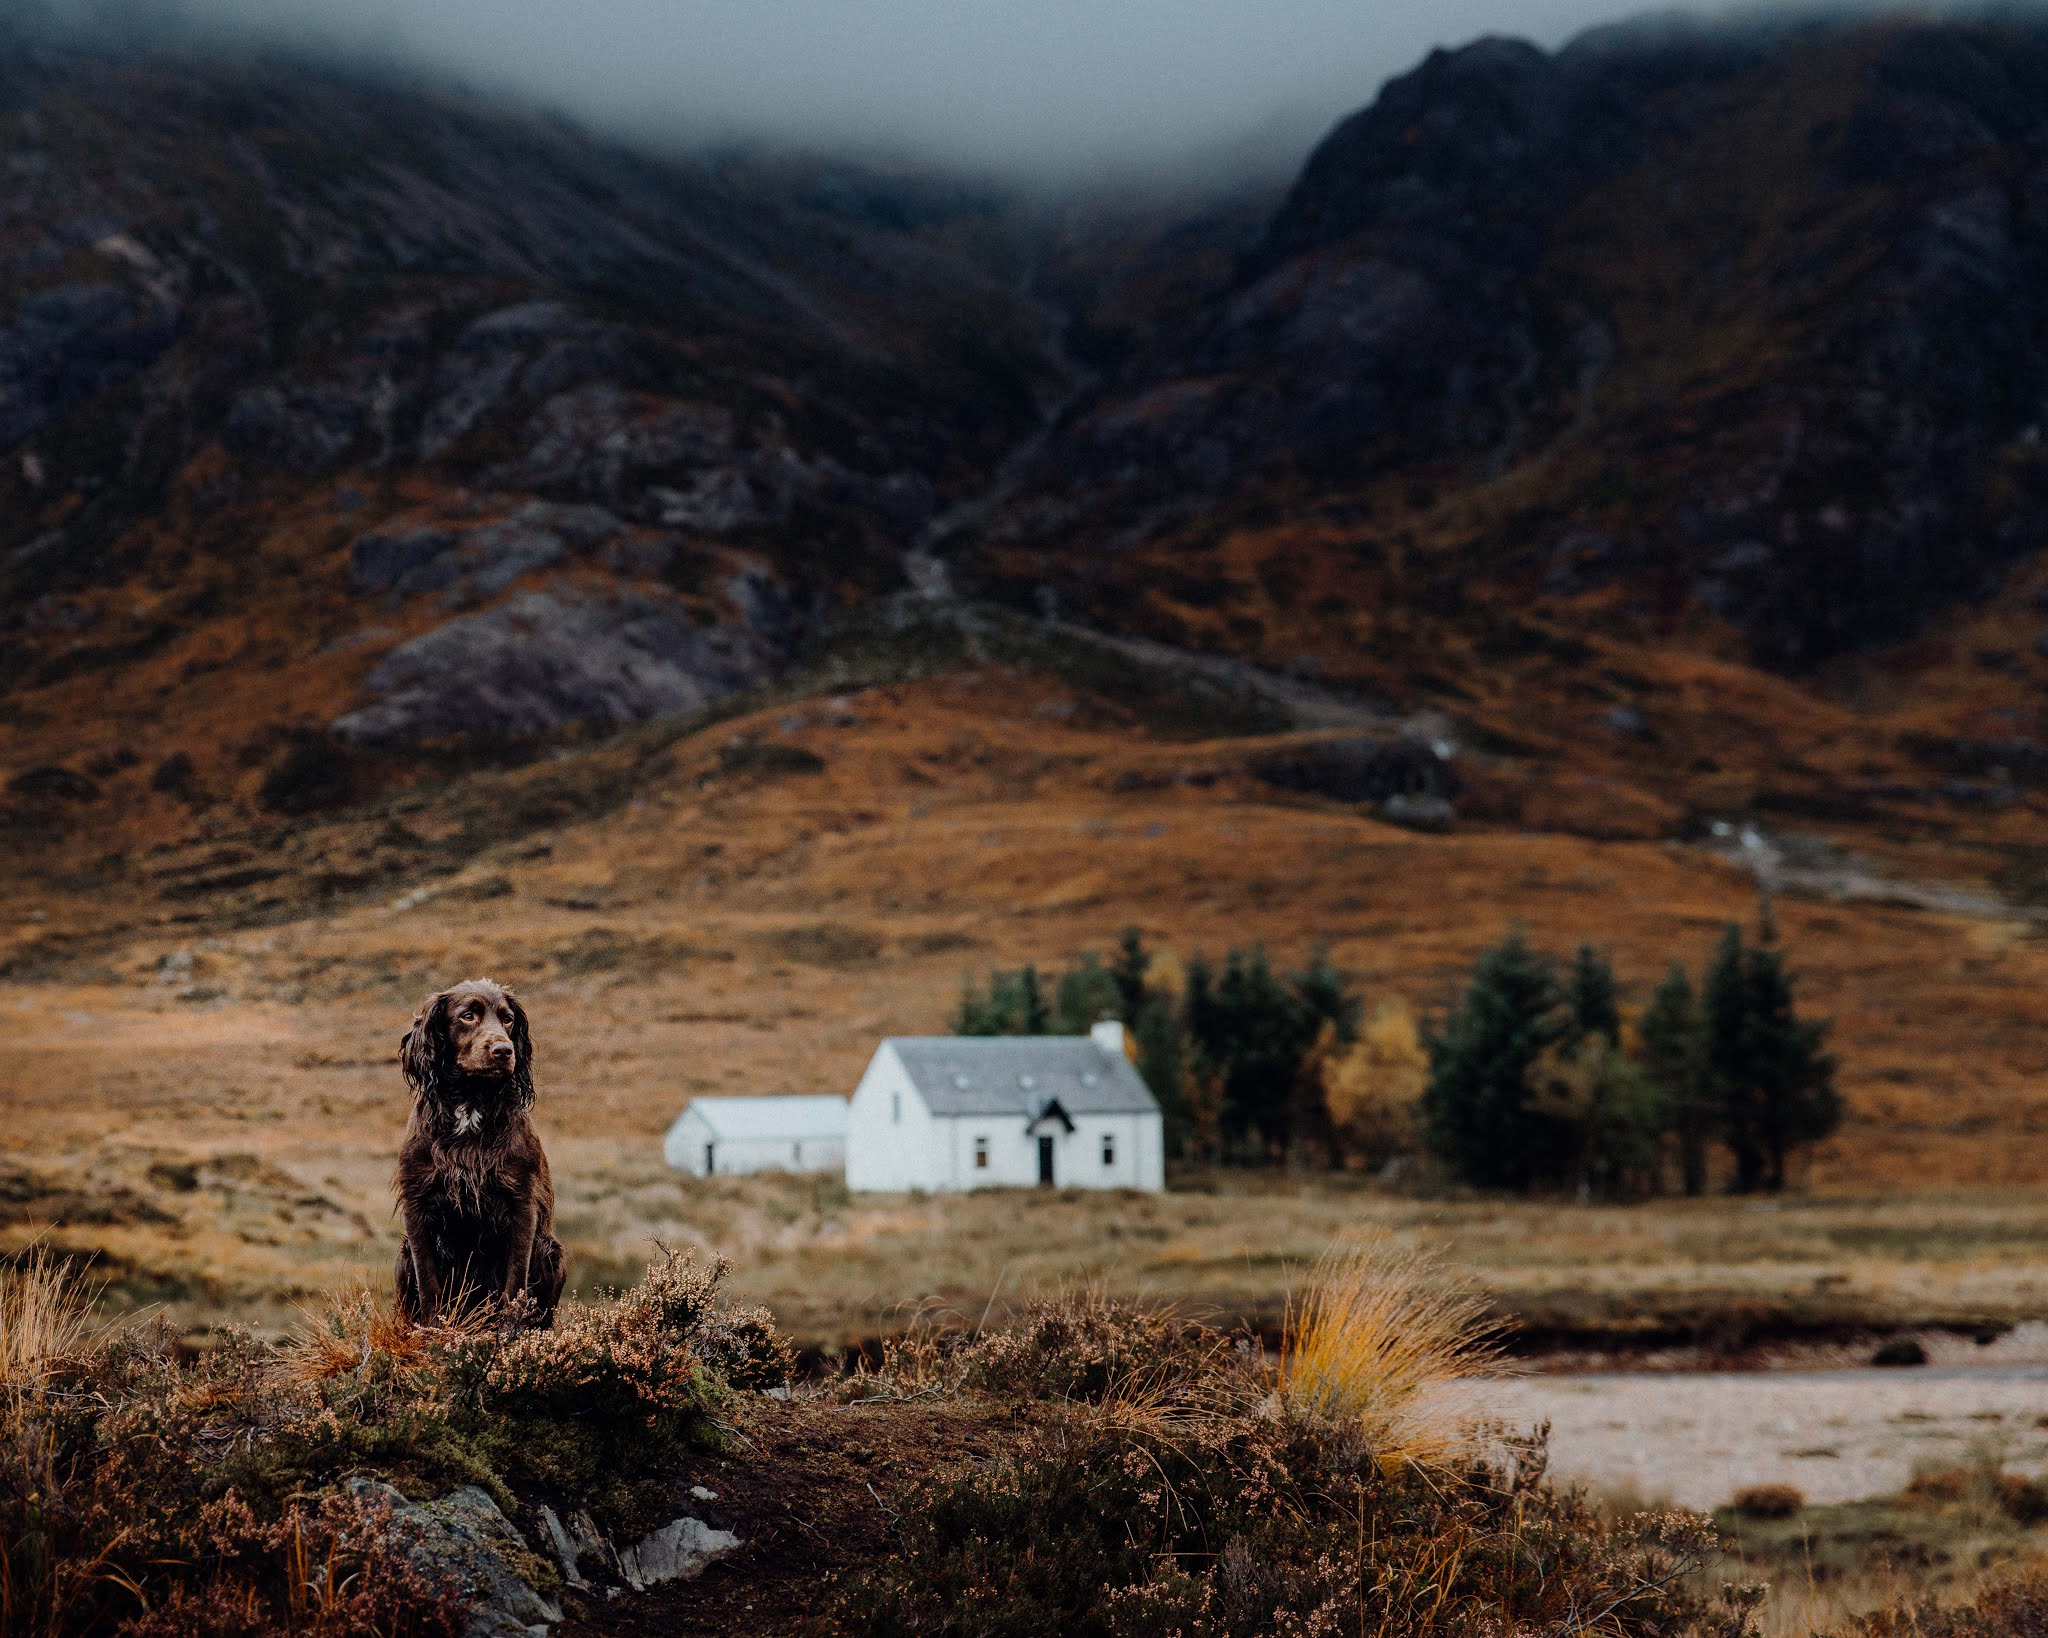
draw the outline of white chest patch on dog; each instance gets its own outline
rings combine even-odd
[[[482,1123],[482,1113],[471,1109],[468,1105],[462,1104],[455,1107],[455,1134],[459,1136],[480,1128]]]

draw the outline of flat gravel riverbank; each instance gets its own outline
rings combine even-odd
[[[1473,1390],[1475,1406],[1519,1429],[1550,1421],[1552,1473],[1602,1489],[1709,1510],[1724,1504],[1741,1488],[1770,1481],[1795,1485],[1810,1502],[1830,1503],[1896,1493],[1920,1470],[1965,1465],[1988,1456],[2027,1474],[2048,1472],[2048,1364],[1980,1368],[1855,1369],[1805,1372],[1677,1373],[1529,1377],[1488,1383]]]

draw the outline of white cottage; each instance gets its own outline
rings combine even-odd
[[[781,1096],[700,1097],[692,1100],[667,1130],[663,1155],[670,1166],[699,1176],[740,1174],[771,1170],[798,1172],[837,1170],[844,1166],[848,1108],[847,1100],[831,1095],[791,1095]]]
[[[935,1192],[1043,1184],[1064,1187],[1163,1189],[1163,1134],[1160,1107],[1124,1053],[1122,1025],[1105,1022],[1083,1037],[904,1037],[887,1039],[879,1046],[847,1108],[846,1181],[851,1190]]]

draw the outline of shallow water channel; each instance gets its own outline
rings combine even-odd
[[[1701,1508],[1720,1506],[1743,1487],[1766,1482],[1790,1483],[1811,1502],[1829,1503],[1895,1493],[1920,1470],[1965,1465],[1988,1456],[2029,1475],[2048,1471],[2048,1363],[1989,1367],[1532,1376],[1475,1387],[1476,1408],[1519,1429],[1550,1421],[1552,1473],[1605,1490]]]

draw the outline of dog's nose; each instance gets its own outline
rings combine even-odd
[[[508,1041],[499,1041],[490,1044],[489,1053],[493,1061],[508,1064],[513,1060],[515,1053],[514,1045]]]

